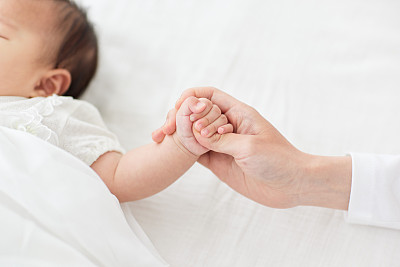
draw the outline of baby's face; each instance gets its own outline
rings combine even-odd
[[[32,93],[34,89],[38,84],[40,78],[45,72],[53,67],[50,62],[46,62],[46,53],[45,48],[50,46],[46,43],[54,38],[47,38],[51,30],[51,23],[54,23],[54,17],[51,11],[53,4],[48,0],[0,0],[0,96],[16,96],[33,97]]]

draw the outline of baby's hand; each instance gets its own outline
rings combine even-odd
[[[199,131],[203,137],[210,137],[216,134],[224,134],[233,132],[233,126],[229,124],[226,116],[222,114],[220,108],[209,100],[204,98],[188,97],[183,103],[177,113],[176,118],[176,130],[178,138],[184,147],[194,155],[199,156],[209,151],[209,150],[199,144],[194,136],[193,131]]]

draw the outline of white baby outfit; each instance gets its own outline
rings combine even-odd
[[[98,159],[99,156],[109,151],[124,152],[116,136],[108,130],[104,123],[98,110],[91,104],[85,101],[73,99],[72,97],[66,97],[54,95],[49,97],[40,97],[30,98],[10,96],[0,96],[0,126],[6,127],[23,131],[28,132],[65,150],[83,161],[89,166]]]

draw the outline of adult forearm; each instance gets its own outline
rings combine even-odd
[[[350,197],[352,174],[352,161],[350,156],[336,157],[329,157],[309,155],[305,155],[308,163],[302,176],[302,182],[301,193],[299,196],[299,205],[304,205],[330,208],[334,209],[347,210]]]

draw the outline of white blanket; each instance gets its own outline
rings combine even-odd
[[[27,133],[0,127],[0,266],[152,266],[166,266],[157,254],[149,241],[128,210],[125,216],[116,198],[110,193],[105,185],[93,170],[82,162],[66,152]]]

